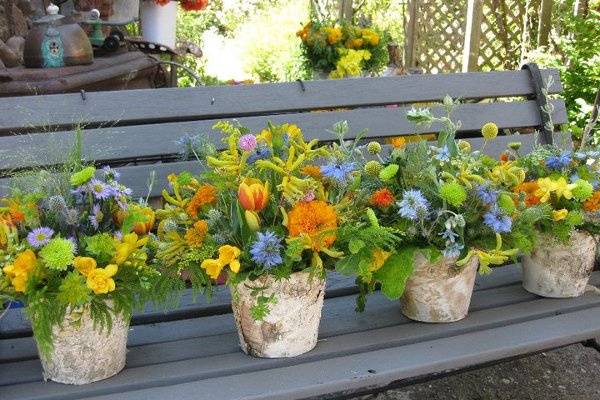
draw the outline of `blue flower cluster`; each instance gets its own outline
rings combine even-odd
[[[493,205],[497,202],[499,193],[496,190],[492,189],[490,183],[486,183],[475,186],[475,192],[478,198],[486,205]]]
[[[397,206],[399,207],[399,214],[403,217],[412,220],[424,219],[428,217],[430,210],[430,205],[428,201],[420,190],[411,189],[403,191],[402,201],[397,202]]]
[[[274,233],[270,231],[266,231],[265,233],[257,232],[258,239],[252,244],[250,252],[253,261],[259,265],[268,268],[274,267],[281,264],[283,261],[281,254],[282,244],[282,239]]]
[[[546,166],[551,169],[556,170],[560,170],[569,166],[572,160],[570,152],[563,152],[561,155],[548,157],[545,162]]]
[[[271,151],[268,147],[264,146],[257,146],[254,151],[248,156],[247,161],[249,164],[253,164],[257,161],[262,159],[266,159],[270,157],[271,157]]]
[[[338,162],[336,161],[323,166],[321,166],[321,174],[325,177],[339,184],[343,184],[347,183],[350,179],[350,175],[355,169],[357,165],[353,162]]]
[[[509,233],[512,229],[512,221],[511,217],[506,215],[497,206],[493,206],[484,216],[484,224],[491,228],[494,232],[499,233]]]

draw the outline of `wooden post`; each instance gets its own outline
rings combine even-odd
[[[542,0],[540,7],[540,13],[538,29],[538,46],[548,46],[548,41],[549,34],[551,27],[552,12],[553,4],[553,0]]]
[[[468,0],[467,5],[467,13],[465,33],[465,40],[463,49],[462,66],[462,72],[475,71],[478,69],[478,61],[480,48],[481,26],[483,15],[483,5],[482,0]]]
[[[418,4],[418,0],[409,0],[408,5],[408,19],[405,24],[405,37],[404,60],[404,68],[407,72],[411,68],[415,67],[416,63],[414,58],[415,54],[415,47],[417,39],[416,36],[416,24]]]
[[[339,4],[340,18],[339,16],[340,23],[344,21],[351,23],[353,19],[353,0],[339,0]]]

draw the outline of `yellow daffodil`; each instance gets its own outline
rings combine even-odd
[[[148,237],[145,237],[139,240],[137,234],[133,232],[123,236],[122,240],[115,239],[115,244],[116,252],[114,257],[113,262],[118,265],[122,265],[129,257],[133,252],[139,248],[144,246],[148,242]]]
[[[568,200],[572,199],[573,195],[572,190],[578,185],[574,184],[568,184],[565,178],[564,177],[560,177],[559,179],[555,181],[555,192],[559,200],[562,196],[563,197]]]
[[[33,251],[28,249],[18,255],[13,263],[8,265],[3,268],[4,273],[8,276],[16,292],[25,292],[27,281],[31,273],[34,269],[37,261],[36,255]]]
[[[118,272],[118,268],[116,264],[111,264],[103,268],[97,268],[92,270],[88,273],[86,282],[88,287],[96,294],[106,294],[115,290],[116,285],[112,277]]]
[[[237,259],[241,253],[240,249],[234,246],[228,245],[224,245],[219,248],[219,259],[206,259],[201,264],[201,268],[205,270],[212,279],[217,279],[225,266],[229,265],[230,270],[236,273],[239,272],[241,266],[239,260]]]
[[[97,264],[95,259],[88,257],[75,257],[73,264],[76,269],[83,275],[86,276],[93,270],[97,268]]]
[[[552,211],[552,217],[554,221],[560,221],[565,219],[568,214],[568,210],[564,209],[560,209],[562,210],[556,210]]]

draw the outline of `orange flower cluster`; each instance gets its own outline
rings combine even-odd
[[[334,208],[326,202],[319,200],[308,202],[298,202],[288,214],[288,229],[290,237],[296,237],[306,233],[311,239],[313,243],[313,249],[318,252],[322,246],[328,248],[335,242],[336,238],[335,233],[324,232],[337,229],[337,215]]]
[[[307,165],[303,167],[302,167],[301,171],[300,171],[302,175],[309,176],[313,178],[314,179],[318,180],[322,178],[322,175],[320,167],[315,165]]]
[[[206,236],[208,232],[208,223],[204,220],[200,220],[195,222],[193,226],[186,231],[185,238],[187,244],[192,247],[200,247],[203,243]]]
[[[536,191],[540,188],[539,187],[538,183],[534,181],[527,181],[529,182],[524,182],[516,186],[513,191],[516,193],[525,193],[525,206],[530,207],[536,205],[540,203],[540,198],[535,195]]]
[[[199,11],[205,9],[208,4],[208,0],[181,0],[180,3],[182,8],[187,11]]]
[[[382,208],[386,208],[394,203],[395,199],[391,191],[387,188],[383,188],[376,191],[371,195],[370,200],[370,204],[377,207]]]
[[[198,219],[198,209],[205,205],[209,204],[213,204],[216,200],[216,188],[210,185],[201,185],[198,189],[186,207],[186,211],[188,215],[194,219]]]
[[[600,210],[600,191],[595,191],[593,195],[587,200],[583,203],[583,207],[585,211],[592,212],[594,212]]]

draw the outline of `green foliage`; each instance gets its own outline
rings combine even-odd
[[[256,321],[262,321],[265,317],[269,315],[270,311],[269,305],[273,304],[277,304],[277,300],[274,294],[269,295],[271,296],[258,295],[256,298],[256,303],[252,305],[250,310],[252,318]]]
[[[398,299],[404,291],[406,282],[412,273],[414,268],[414,256],[416,248],[409,246],[404,246],[395,253],[390,256],[379,270],[374,273],[374,278],[381,283],[381,290],[384,295],[390,299]]]
[[[90,302],[92,293],[90,289],[86,285],[85,278],[80,274],[76,272],[70,272],[63,280],[59,288],[57,299],[60,303],[74,307],[82,306]]]
[[[564,91],[560,94],[565,100],[567,107],[571,130],[577,138],[581,138],[582,130],[587,119],[590,115],[596,92],[600,86],[600,24],[600,10],[590,9],[588,16],[573,16],[573,10],[574,0],[563,0],[556,3],[555,18],[560,20],[561,30],[553,39],[556,47],[552,49],[542,48],[535,49],[529,56],[533,60],[545,67],[551,67],[559,69]],[[598,128],[596,128],[596,136],[598,133]]]

